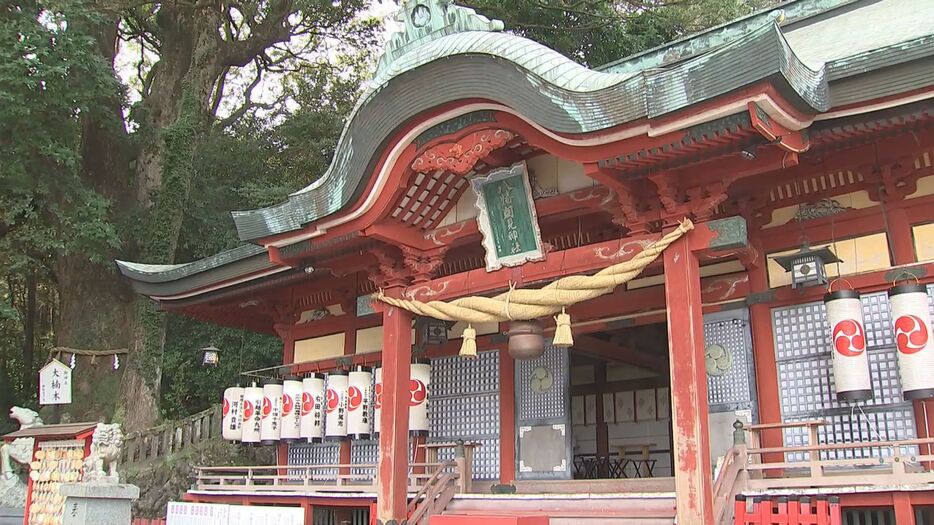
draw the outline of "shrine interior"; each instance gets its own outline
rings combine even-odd
[[[662,322],[579,336],[570,353],[570,386],[575,479],[617,479],[664,478],[672,476],[671,418],[670,411],[670,381],[668,357],[667,325]]]

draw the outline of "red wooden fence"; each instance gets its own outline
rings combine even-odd
[[[800,497],[753,497],[750,503],[745,496],[738,495],[735,502],[734,521],[735,525],[841,525],[842,521],[839,498],[835,496]]]

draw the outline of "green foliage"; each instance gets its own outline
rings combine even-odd
[[[78,29],[92,21],[93,16],[74,2],[35,2],[21,1],[0,3],[0,160],[0,252],[0,266],[11,263],[6,257],[27,256],[36,261],[53,252],[82,252],[102,262],[109,250],[118,244],[118,236],[108,218],[109,201],[81,179],[82,155],[82,116],[102,111],[105,107],[120,103],[123,94],[110,66],[97,51],[93,37]]]
[[[238,383],[245,384],[239,376],[240,371],[262,368],[281,364],[282,342],[276,337],[210,325],[179,316],[172,315],[169,320],[163,365],[164,369],[161,405],[164,417],[171,419],[182,417],[201,411],[220,401],[224,389]],[[202,354],[199,349],[212,344],[222,350],[218,367],[202,367]]]
[[[656,0],[647,2],[594,0],[467,0],[462,3],[491,18],[503,20],[508,30],[542,43],[585,65],[595,67],[665,43],[675,39],[733,19],[770,4],[775,4],[779,0]]]

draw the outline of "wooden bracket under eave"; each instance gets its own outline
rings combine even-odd
[[[805,130],[790,130],[778,122],[770,118],[768,114],[754,102],[749,102],[747,105],[752,126],[769,142],[789,152],[797,154],[807,151],[810,147],[809,138]]]

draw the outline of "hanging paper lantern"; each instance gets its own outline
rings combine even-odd
[[[419,360],[412,364],[410,370],[409,393],[409,429],[412,434],[417,435],[427,435],[429,430],[428,409],[428,392],[430,381],[431,366],[427,360]]]
[[[262,408],[261,431],[261,444],[266,445],[272,445],[279,441],[281,434],[282,402],[283,386],[281,381],[277,379],[269,379],[264,382],[263,390],[264,396]]]
[[[347,412],[349,379],[346,371],[336,371],[328,374],[326,396],[325,440],[340,440],[347,437]]]
[[[263,402],[264,392],[262,387],[258,387],[255,382],[251,386],[244,388],[243,412],[243,423],[241,437],[241,441],[246,444],[259,444],[261,440],[261,411]]]
[[[374,369],[373,405],[373,419],[372,432],[373,436],[378,436],[380,430],[381,408],[383,388],[382,379],[382,367]]]
[[[851,290],[840,290],[827,293],[824,298],[826,313],[831,329],[832,357],[837,399],[841,401],[864,401],[872,398],[872,390],[868,356],[866,351],[867,341],[859,292]]]
[[[324,437],[324,407],[326,387],[325,376],[319,373],[312,373],[303,379],[302,384],[303,389],[300,412],[301,416],[300,437],[305,439],[309,442],[321,442]]]
[[[242,437],[242,432],[243,420],[242,411],[244,396],[244,389],[238,386],[227,388],[224,392],[222,410],[222,435],[223,439],[233,441],[240,441]]]
[[[347,427],[348,435],[354,439],[369,439],[372,432],[372,411],[371,404],[373,376],[370,368],[365,366],[356,366],[349,374]]]
[[[303,392],[303,387],[302,382],[298,377],[290,376],[283,380],[282,409],[281,434],[281,440],[291,441],[300,438],[301,424],[301,408]]]
[[[891,288],[888,292],[891,308],[901,384],[905,400],[920,399],[934,397],[934,343],[931,336],[931,318],[926,287],[919,284],[903,284]]]

